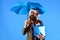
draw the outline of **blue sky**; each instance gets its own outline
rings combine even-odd
[[[47,12],[45,14],[41,15],[40,15],[39,19],[41,19],[46,27],[46,40],[60,40],[60,30],[59,32],[60,28],[60,3],[59,5],[60,0],[0,0],[0,40],[26,40],[26,34],[24,37],[22,34],[22,29],[24,25],[24,21],[26,20],[27,16],[28,15],[19,15],[21,14],[18,15],[11,11],[10,10],[14,5],[20,2],[29,2],[27,1],[33,2],[37,2],[41,4],[41,5],[47,9]]]

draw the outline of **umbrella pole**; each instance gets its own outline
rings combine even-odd
[[[29,13],[30,7],[29,4],[27,8],[28,8],[27,12],[28,10],[27,15],[27,21],[28,19],[29,15],[28,17]]]

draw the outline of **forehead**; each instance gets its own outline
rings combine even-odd
[[[29,11],[30,16],[32,14],[38,14],[38,10],[33,10],[33,9]]]

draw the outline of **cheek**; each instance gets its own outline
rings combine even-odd
[[[34,15],[32,12],[30,15]]]
[[[36,18],[38,15],[35,14]]]

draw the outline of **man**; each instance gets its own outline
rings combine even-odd
[[[39,13],[38,10],[34,10],[33,8],[31,11],[33,11],[34,12],[34,15],[37,19],[36,19],[38,23],[40,23],[40,26],[43,26],[43,24],[42,21],[37,18],[39,17]],[[42,40],[45,40],[45,36],[44,35],[39,35],[37,37],[40,40],[42,38]],[[36,21],[35,21],[36,22]],[[37,24],[37,23],[36,24]]]
[[[42,21],[38,20],[38,11],[33,9],[30,10],[29,15],[30,16],[29,19],[25,21],[25,24],[23,29],[23,35],[25,35],[27,33],[27,40],[35,40],[35,38],[34,36],[33,33],[35,33],[33,32],[33,27],[35,25],[36,20],[38,20],[37,22],[39,23],[40,22],[41,26],[43,25]],[[44,36],[43,35],[39,35],[36,37],[36,40],[40,40],[40,38],[43,38],[44,39]],[[37,19],[35,20],[35,19]],[[36,17],[36,18],[35,17]],[[36,23],[37,24],[37,23]]]

